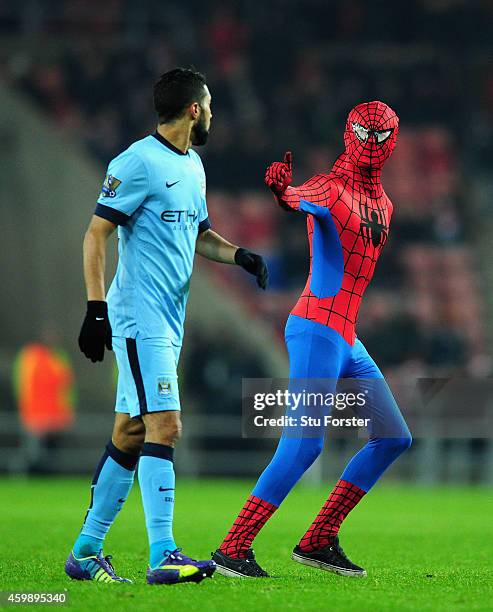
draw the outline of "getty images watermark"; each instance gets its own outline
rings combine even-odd
[[[362,380],[350,386],[348,378],[342,383],[336,379],[243,379],[242,416],[243,437],[278,437],[281,431],[287,436],[298,437],[319,437],[325,434],[325,430],[344,430],[343,435],[372,429],[372,417],[365,408],[370,398],[375,395],[374,381],[364,385]]]
[[[277,438],[281,435],[292,437],[318,437],[328,435],[334,437],[373,437],[400,438],[406,427],[404,419],[415,438],[454,439],[476,438],[493,439],[493,379],[454,378],[422,378],[394,383],[391,390],[384,379],[277,379],[270,378],[243,379],[242,390],[242,437],[255,438]]]
[[[273,392],[256,392],[253,397],[253,409],[263,414],[252,415],[254,427],[325,427],[329,426],[336,427],[369,427],[370,418],[360,418],[356,416],[337,417],[330,412],[334,409],[338,411],[344,411],[349,408],[361,408],[365,406],[369,390],[361,391],[357,393],[334,392],[319,392],[306,390],[296,391],[288,389],[278,389]],[[269,409],[282,409],[286,412],[282,415],[274,417],[264,414]]]

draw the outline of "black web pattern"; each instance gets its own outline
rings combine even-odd
[[[301,540],[299,545],[301,549],[307,552],[320,549],[330,544],[337,535],[342,522],[349,513],[358,503],[366,492],[355,485],[343,480],[339,480],[337,484],[312,524]]]
[[[249,496],[243,507],[220,547],[220,550],[225,554],[234,558],[245,558],[248,551],[255,537],[277,508],[276,506],[254,496]]]

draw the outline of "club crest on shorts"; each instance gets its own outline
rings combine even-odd
[[[112,198],[116,196],[116,190],[121,183],[121,181],[112,175],[108,174],[105,179],[102,188],[101,195],[104,197],[108,197]]]
[[[158,378],[157,384],[158,386],[158,395],[164,397],[170,396],[172,392],[171,382],[168,380],[164,378]]]

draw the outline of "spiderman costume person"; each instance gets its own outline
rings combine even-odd
[[[306,285],[286,324],[285,338],[290,360],[290,379],[322,379],[333,382],[334,388],[340,378],[377,380],[379,392],[360,411],[359,416],[369,417],[369,440],[350,461],[318,514],[292,553],[292,559],[303,564],[347,576],[366,576],[366,571],[349,560],[340,546],[338,535],[341,523],[397,457],[410,446],[412,438],[396,402],[379,369],[356,335],[355,326],[362,297],[373,275],[376,263],[387,239],[393,207],[381,184],[382,167],[395,147],[398,131],[398,117],[392,109],[381,101],[361,103],[349,112],[344,134],[345,151],[338,157],[330,173],[316,175],[298,187],[292,187],[292,154],[287,152],[283,162],[275,162],[268,167],[265,180],[279,205],[289,211],[306,213],[310,253],[310,271]],[[251,546],[254,538],[302,475],[322,452],[325,432],[294,435],[285,428],[274,454],[221,545],[213,556],[219,572],[228,576],[267,577],[267,573],[256,562]]]

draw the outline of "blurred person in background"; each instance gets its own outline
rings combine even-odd
[[[14,362],[14,389],[19,411],[19,417],[23,430],[21,446],[11,465],[11,470],[26,473],[31,471],[38,472],[48,471],[49,450],[57,443],[57,435],[71,428],[75,418],[74,407],[75,403],[74,372],[68,356],[59,346],[58,335],[54,329],[44,329],[39,342],[33,342],[21,348]]]

